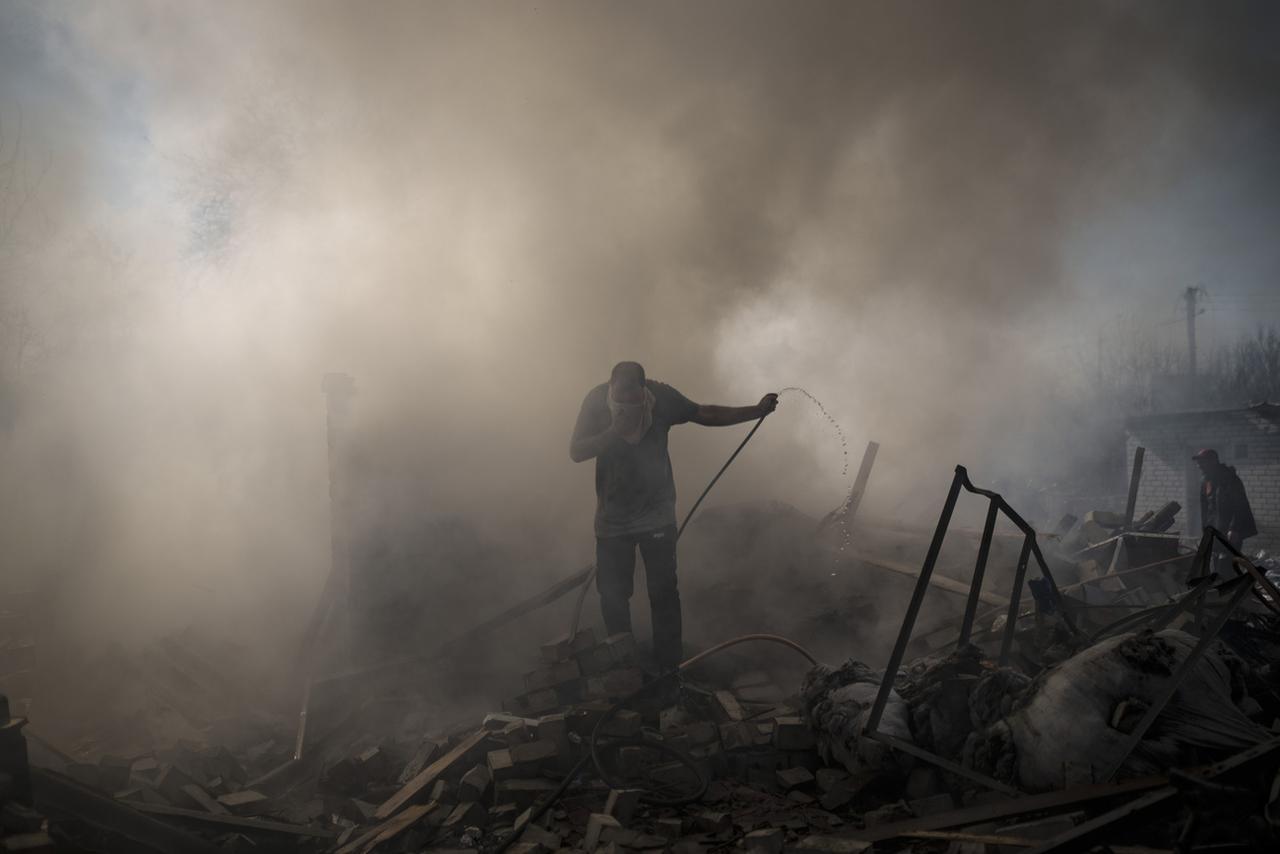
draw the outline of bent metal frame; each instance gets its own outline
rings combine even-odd
[[[958,464],[933,536],[863,734],[872,739],[992,789],[1016,796],[1022,794],[1018,789],[879,730],[895,677],[904,657],[961,490],[988,498],[988,510],[958,639],[960,646],[970,641],[997,519],[1001,512],[1025,535],[1008,601],[1007,617],[1002,637],[999,664],[1007,664],[1022,603],[1022,591],[1030,559],[1034,557],[1057,613],[1072,634],[1081,634],[1038,545],[1035,530],[997,493],[974,486],[965,467]],[[1192,606],[1202,629],[1200,641],[1174,672],[1161,693],[1104,772],[1102,780],[1109,780],[1119,769],[1243,599],[1245,593],[1251,590],[1272,610],[1280,614],[1280,592],[1244,555],[1213,528],[1205,528],[1187,583],[1192,590],[1153,621],[1163,629],[1174,615]],[[1218,586],[1209,566],[1216,542],[1230,551],[1238,576]],[[1228,600],[1208,624],[1204,622],[1204,597],[1212,586]],[[1252,583],[1243,583],[1246,575]]]

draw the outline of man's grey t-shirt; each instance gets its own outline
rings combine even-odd
[[[634,446],[615,438],[596,459],[595,479],[597,504],[594,526],[596,537],[611,537],[644,533],[675,524],[675,486],[668,449],[668,433],[671,426],[691,421],[698,407],[670,385],[648,379],[647,386],[655,398],[652,426],[639,443]],[[573,440],[598,435],[610,426],[612,419],[608,406],[608,384],[601,384],[586,394],[574,431]]]

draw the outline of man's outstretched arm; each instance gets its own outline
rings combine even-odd
[[[777,407],[778,397],[774,392],[765,395],[758,404],[752,406],[734,407],[699,404],[695,414],[690,420],[694,423],[704,426],[729,426],[758,419],[774,411]]]

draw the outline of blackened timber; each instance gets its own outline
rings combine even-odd
[[[1138,446],[1135,450],[1124,518],[1124,529],[1130,529],[1133,524],[1139,488],[1141,480],[1145,450],[1143,446]]]

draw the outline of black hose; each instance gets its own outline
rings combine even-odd
[[[752,428],[704,489],[687,514],[677,531],[676,537],[677,541],[698,508],[709,492],[760,427],[768,413],[760,417]]]

